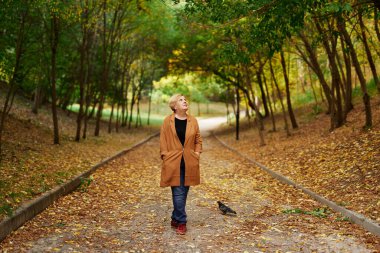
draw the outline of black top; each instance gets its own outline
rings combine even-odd
[[[188,119],[182,120],[175,118],[175,126],[177,135],[182,145],[184,146],[186,132],[187,120]]]

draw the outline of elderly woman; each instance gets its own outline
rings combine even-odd
[[[202,148],[202,141],[197,120],[194,117],[187,114],[188,104],[185,97],[179,93],[170,97],[169,105],[173,112],[173,114],[166,117],[161,127],[160,136],[160,154],[163,161],[160,186],[163,187],[171,186],[173,205],[174,209],[171,218],[171,226],[176,229],[177,233],[182,235],[186,233],[186,229],[187,217],[185,208],[187,196],[190,186],[194,186],[200,183],[199,161]]]

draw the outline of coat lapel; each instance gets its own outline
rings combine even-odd
[[[191,117],[192,116],[188,115],[187,120],[186,132],[185,137],[185,141],[184,145],[185,147],[189,139],[191,131],[192,131],[192,126],[193,128],[192,123]]]
[[[177,134],[175,126],[175,115],[174,112],[171,116],[170,121],[170,126],[172,133],[174,137],[177,141],[178,146],[179,145],[178,147],[182,147],[182,145]]]
[[[177,134],[176,135],[175,122],[175,117],[174,113],[173,113],[170,118],[170,124],[171,130],[173,135],[176,136]]]

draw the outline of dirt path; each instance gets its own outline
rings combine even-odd
[[[187,208],[188,216],[188,233],[184,236],[177,235],[170,227],[171,195],[169,188],[159,188],[160,162],[158,151],[158,137],[136,150],[100,169],[93,176],[93,180],[89,187],[66,196],[0,243],[0,251],[7,252],[376,252],[378,238],[371,235],[349,222],[334,220],[340,216],[332,213],[326,218],[319,218],[312,215],[300,214],[287,214],[282,211],[297,208],[310,211],[321,206],[299,191],[277,182],[236,155],[226,150],[212,137],[204,139],[204,152],[201,157],[202,185],[190,189]],[[216,200],[222,200],[237,211],[237,217],[223,216],[217,210]]]

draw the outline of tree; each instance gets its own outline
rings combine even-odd
[[[1,67],[6,62],[5,74],[5,79],[8,79],[8,89],[4,104],[0,120],[0,158],[1,160],[2,148],[1,150],[2,136],[4,126],[7,116],[11,110],[15,94],[18,87],[22,81],[22,60],[25,53],[25,45],[27,38],[28,27],[30,26],[30,7],[28,2],[21,1],[19,2],[10,2],[5,4],[4,9],[0,12],[2,17],[2,24],[5,29],[3,30],[4,36],[2,40],[0,40],[1,44],[5,46],[5,48],[0,48],[4,52],[8,46],[9,47],[14,49],[14,54],[4,55],[0,58]],[[14,37],[15,39],[15,43],[8,39]]]

